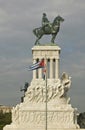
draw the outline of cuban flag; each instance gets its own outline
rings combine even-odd
[[[42,60],[28,67],[30,68],[28,70],[30,71],[35,70],[40,68],[44,68],[45,67],[45,63],[43,58]]]

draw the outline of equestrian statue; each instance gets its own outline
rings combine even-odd
[[[33,32],[34,34],[37,38],[35,42],[35,45],[39,45],[40,44],[39,41],[42,37],[44,35],[50,35],[51,33],[52,36],[51,43],[55,44],[54,43],[54,39],[55,41],[56,36],[58,33],[60,29],[60,23],[64,21],[64,20],[61,16],[57,16],[54,20],[53,23],[50,23],[46,15],[46,13],[43,13],[42,22],[42,26],[38,28],[33,29]]]

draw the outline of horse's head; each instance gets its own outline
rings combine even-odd
[[[58,21],[63,22],[65,20],[60,16],[58,15],[56,18]]]
[[[62,17],[58,15],[55,19],[54,18],[53,24],[59,23],[64,21],[64,19]]]

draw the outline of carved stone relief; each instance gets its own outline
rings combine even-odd
[[[65,99],[67,104],[68,104],[70,100],[69,96],[68,98],[67,95],[67,91],[69,90],[71,83],[71,81],[69,77],[67,77],[63,79],[63,76],[62,79],[55,80],[51,81],[47,81],[47,103],[48,102],[52,100],[55,100],[57,98],[61,100],[64,99],[65,102]],[[31,85],[26,93],[25,97],[27,97],[26,99],[31,102],[38,102],[36,103],[41,102],[45,102],[46,100],[46,83],[45,83],[46,81],[42,80],[42,82],[39,80],[35,80],[37,81],[32,81]]]

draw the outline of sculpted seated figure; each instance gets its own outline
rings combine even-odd
[[[52,27],[52,26],[48,19],[45,12],[44,14],[43,12],[42,23],[42,27],[45,32],[45,27]]]

